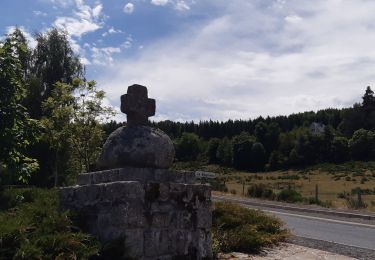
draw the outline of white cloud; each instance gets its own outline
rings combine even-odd
[[[112,56],[115,53],[120,53],[121,51],[121,49],[117,47],[109,47],[101,48],[93,47],[91,48],[92,54],[92,63],[98,65],[112,65],[114,60]]]
[[[103,8],[102,4],[97,5],[94,9],[93,7],[92,12],[93,17],[98,18],[101,13]]]
[[[128,3],[124,6],[123,11],[123,12],[129,14],[133,13],[135,8],[134,5],[135,4],[129,3]]]
[[[108,29],[109,30],[105,32],[101,35],[104,37],[105,37],[111,34],[116,34],[123,33],[123,31],[119,29],[115,29],[114,27],[111,27]]]
[[[53,3],[51,4],[58,5],[60,7],[66,8],[74,4],[75,1],[73,0],[42,0],[40,1],[46,2]]]
[[[167,0],[151,0],[151,4],[159,6],[163,6],[166,5],[169,1]]]
[[[157,99],[157,112],[160,118],[186,120],[242,118],[284,114],[330,107],[348,106],[362,95],[366,86],[374,84],[375,52],[373,45],[375,41],[375,31],[372,12],[375,8],[375,2],[369,1],[334,1],[318,0],[311,5],[303,1],[278,1],[278,7],[271,1],[266,1],[267,5],[262,1],[251,1],[241,0],[234,2],[219,0],[211,0],[211,5],[215,6],[220,4],[223,8],[222,13],[210,21],[199,24],[195,23],[191,28],[152,44],[148,44],[137,57],[124,59],[104,73],[99,81],[106,89],[109,99],[118,104],[118,98],[124,91],[124,86],[136,83],[143,84],[149,87],[150,96]]]
[[[36,10],[32,12],[34,13],[33,14],[36,16],[47,16],[47,13],[37,10]]]
[[[81,56],[80,61],[83,65],[90,65],[91,63],[87,58],[83,57],[82,58]]]
[[[101,18],[101,14],[103,6],[100,4],[98,4],[93,8],[85,4],[83,0],[75,0],[76,9],[73,16],[69,16],[57,17],[53,24],[58,28],[66,29],[71,36],[76,37],[80,37],[84,34],[95,31],[102,28],[103,22]]]
[[[302,19],[300,16],[296,15],[289,15],[285,17],[285,20],[288,22],[293,23],[297,23],[303,20]]]
[[[101,28],[101,26],[94,22],[88,20],[82,19],[78,19],[70,17],[60,17],[55,20],[54,25],[58,28],[63,28],[67,30],[70,35],[79,37],[84,34],[90,32],[96,31],[97,29]]]
[[[190,6],[183,0],[178,0],[176,3],[175,8],[180,11],[183,11],[190,10]]]
[[[169,5],[173,7],[175,9],[179,11],[185,11],[190,10],[190,4],[194,4],[196,2],[193,0],[189,0],[189,3],[186,2],[188,1],[182,0],[151,0],[150,3],[157,6],[165,6]]]

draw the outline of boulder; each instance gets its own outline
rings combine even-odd
[[[121,127],[114,131],[108,138],[103,147],[102,153],[99,158],[97,164],[101,169],[108,169],[119,168],[127,166],[137,167],[164,168],[169,168],[173,162],[175,152],[173,144],[170,138],[162,130],[146,126],[141,125],[137,126]]]

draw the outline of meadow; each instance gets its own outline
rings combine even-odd
[[[303,169],[284,170],[264,172],[247,172],[211,165],[202,167],[205,171],[217,172],[217,180],[226,186],[228,192],[240,196],[247,196],[248,188],[260,184],[271,190],[276,194],[285,189],[292,189],[300,193],[307,203],[315,198],[316,192],[316,187],[318,187],[318,198],[323,206],[341,209],[354,208],[354,206],[349,202],[358,200],[358,189],[360,189],[361,197],[366,206],[365,208],[361,208],[361,210],[375,211],[375,162],[351,162],[337,165],[333,164],[323,164]]]

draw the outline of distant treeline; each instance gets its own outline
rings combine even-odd
[[[326,109],[315,112],[305,112],[287,116],[265,117],[259,117],[253,120],[229,120],[225,122],[213,121],[187,122],[183,123],[170,121],[152,122],[153,126],[161,129],[169,135],[174,141],[176,149],[176,159],[180,161],[205,160],[209,163],[215,163],[246,170],[284,169],[292,167],[301,167],[318,163],[331,162],[338,163],[350,160],[375,160],[375,101],[374,92],[368,86],[360,103],[354,104],[353,107],[341,109]],[[108,135],[121,124],[111,121],[104,128]]]

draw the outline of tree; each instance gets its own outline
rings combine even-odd
[[[375,98],[374,93],[369,86],[368,86],[363,97],[361,98],[363,99],[362,106],[363,111],[365,118],[365,123],[364,125],[365,129],[371,130],[375,130]]]
[[[36,35],[37,47],[33,50],[30,65],[30,75],[28,76],[30,83],[30,87],[28,93],[28,99],[25,101],[27,106],[31,112],[32,117],[38,119],[43,116],[43,112],[41,108],[41,103],[49,97],[50,97],[55,86],[56,82],[71,84],[74,78],[83,78],[84,74],[84,70],[78,56],[74,52],[70,44],[67,32],[54,28],[44,33],[37,33]]]
[[[266,142],[267,135],[268,129],[267,124],[261,121],[260,122],[256,124],[255,129],[255,134],[257,142],[263,143],[262,144]]]
[[[218,147],[217,151],[217,155],[216,155],[222,165],[224,165],[228,166],[232,164],[232,144],[230,140],[226,137],[224,137],[221,141]]]
[[[43,111],[46,116],[41,119],[41,122],[44,127],[44,133],[43,137],[48,144],[53,155],[53,159],[50,161],[52,169],[54,181],[54,186],[57,187],[59,182],[59,176],[65,170],[60,167],[58,167],[61,161],[63,151],[69,146],[71,121],[73,117],[74,107],[74,97],[72,94],[72,86],[64,83],[57,82],[55,85],[50,97],[47,98],[42,104]]]
[[[250,158],[252,169],[259,171],[259,170],[263,170],[266,162],[267,162],[267,159],[266,152],[263,145],[259,142],[257,142],[253,144],[251,151],[251,158]]]
[[[220,139],[216,138],[211,138],[209,141],[206,153],[208,158],[209,163],[216,163],[218,162],[217,153],[218,148],[220,144]]]
[[[349,154],[348,139],[344,137],[334,137],[334,138],[331,145],[330,156],[331,161],[335,162],[336,163],[340,163],[345,161],[349,159]]]
[[[36,160],[27,156],[26,151],[27,147],[31,145],[37,138],[38,134],[38,123],[29,118],[26,109],[21,104],[25,96],[25,83],[23,77],[23,72],[21,60],[25,53],[27,48],[18,37],[17,32],[8,36],[0,48],[0,140],[0,167],[2,163],[10,171],[11,177],[17,176],[18,181],[27,182],[31,173],[38,169],[38,164]]]
[[[288,158],[281,153],[281,152],[276,150],[272,152],[269,158],[269,169],[272,170],[276,170],[285,168],[287,166]]]
[[[363,129],[358,129],[360,130],[355,131],[352,137],[349,141],[349,148],[353,159],[358,160],[367,160],[374,159],[375,151],[375,133],[371,131]]]
[[[111,108],[103,106],[102,102],[105,95],[104,91],[97,90],[95,81],[86,82],[77,78],[73,81],[73,85],[59,82],[56,83],[50,97],[42,103],[43,111],[47,115],[40,120],[44,126],[45,130],[44,138],[49,144],[54,157],[51,163],[54,179],[54,187],[59,185],[59,177],[66,175],[67,169],[60,166],[65,164],[63,161],[71,160],[69,162],[78,164],[79,171],[89,171],[99,155],[103,143],[104,135],[104,131],[100,122],[114,114]],[[76,95],[73,95],[72,89],[77,89]],[[70,151],[69,156],[65,155],[67,150]]]
[[[104,138],[104,134],[103,126],[99,123],[104,120],[108,120],[110,116],[114,116],[114,111],[109,107],[103,106],[102,102],[105,96],[105,92],[97,89],[95,81],[84,81],[77,78],[73,81],[73,88],[77,89],[77,93],[74,100],[73,113],[73,121],[70,128],[71,133],[70,137],[70,141],[72,145],[72,148],[79,160],[80,172],[91,170],[100,153]]]
[[[242,132],[241,134],[234,137],[232,141],[233,145],[233,166],[238,169],[244,169],[249,170],[251,166],[252,147],[255,142],[255,138],[248,133],[246,132]]]
[[[181,138],[177,140],[176,145],[176,157],[180,160],[187,161],[192,160],[196,160],[200,152],[200,143],[199,138],[196,134],[190,133],[183,133]]]
[[[274,122],[271,122],[267,127],[267,131],[266,138],[264,142],[264,145],[268,155],[274,150],[278,147],[279,143],[279,136],[281,131],[279,126],[278,123]]]
[[[371,89],[369,85],[366,89],[364,96],[362,98],[362,106],[365,108],[375,109],[375,98],[374,93]]]

